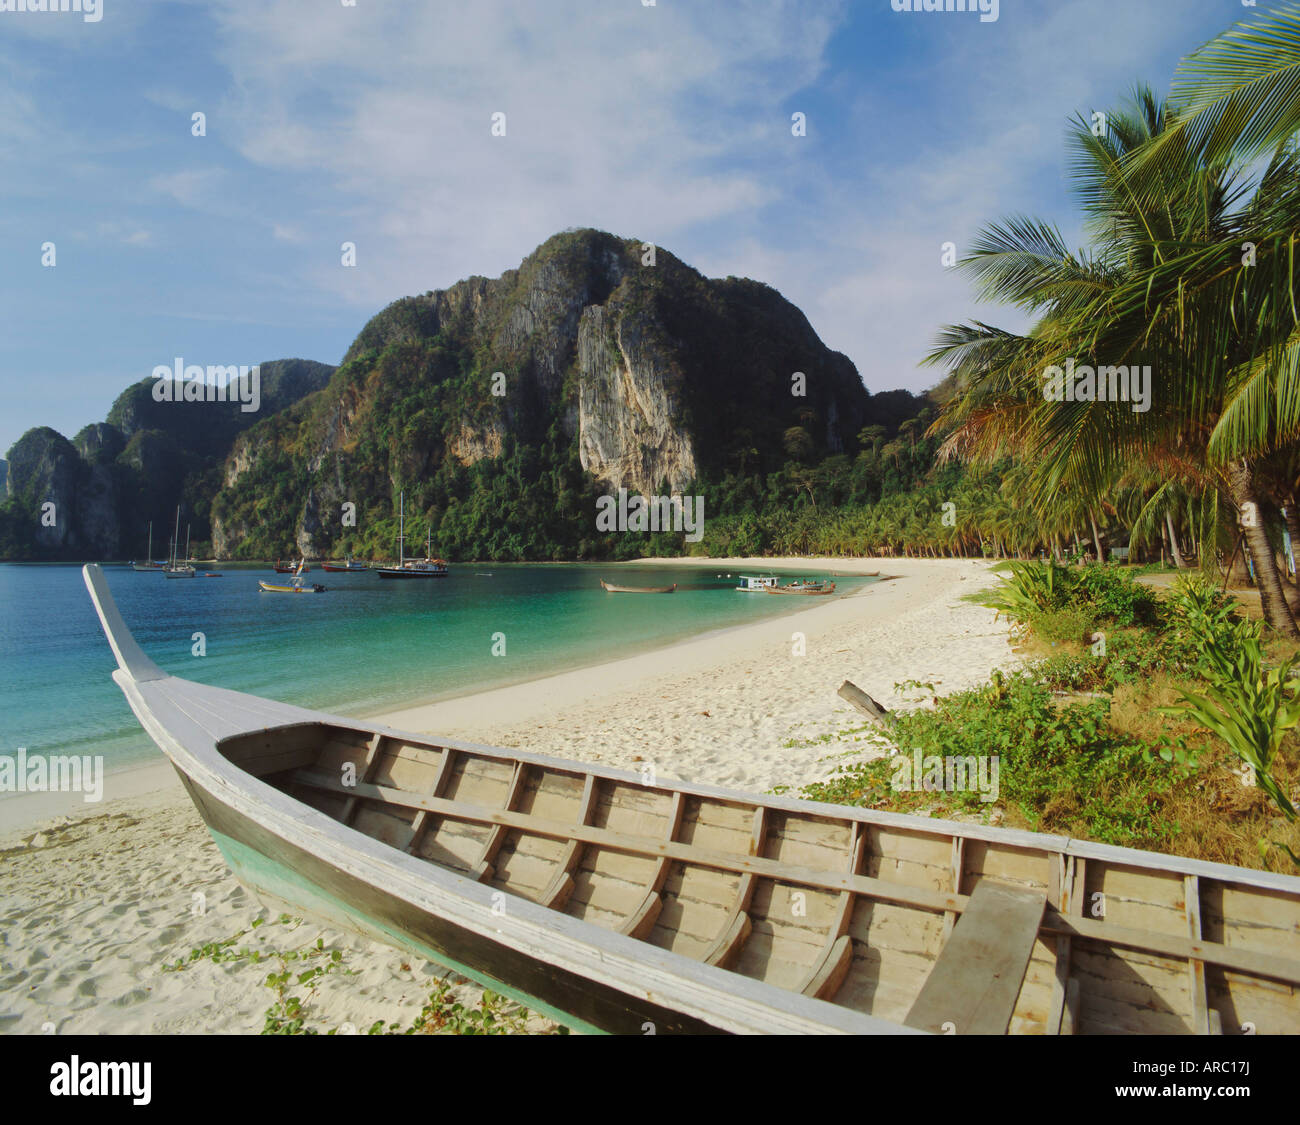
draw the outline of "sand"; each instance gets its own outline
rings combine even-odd
[[[84,805],[78,795],[0,800],[0,1030],[24,1033],[260,1033],[276,997],[264,983],[269,972],[333,964],[322,977],[292,992],[306,1002],[306,1026],[322,1032],[365,1032],[377,1021],[409,1027],[443,969],[385,946],[307,922],[285,922],[266,910],[233,878],[167,763],[107,775],[103,803]],[[845,754],[885,752],[862,729],[863,719],[835,691],[848,678],[889,708],[912,706],[915,695],[894,690],[903,681],[929,682],[943,695],[985,682],[993,669],[1016,664],[1005,625],[959,597],[991,582],[986,564],[960,560],[729,560],[710,561],[721,573],[789,568],[896,575],[843,598],[813,599],[793,615],[716,633],[637,656],[501,689],[386,714],[379,718],[395,727],[595,762],[654,775],[761,792],[806,784],[831,775]],[[207,945],[233,940],[218,957],[201,956],[178,972],[169,968]],[[468,1005],[479,1003],[479,990],[453,976],[455,998]],[[701,560],[652,560],[662,565],[695,565]],[[273,955],[306,950],[308,956],[281,961]],[[529,1031],[552,1026],[535,1017]]]

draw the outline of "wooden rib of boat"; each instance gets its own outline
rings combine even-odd
[[[809,596],[826,595],[833,593],[837,585],[833,582],[814,583],[810,582],[789,584],[785,586],[768,586],[764,587],[766,593],[781,595],[805,595]]]
[[[84,577],[119,667],[113,674],[141,724],[173,763],[233,872],[263,901],[364,933],[450,967],[580,1030],[683,1032],[1229,1033],[1300,1032],[1300,878],[1044,835],[669,782],[593,765],[411,734],[195,683],[166,674],[143,653],[121,619],[99,566],[90,565]]]
[[[635,587],[610,584],[601,579],[601,586],[606,592],[629,593],[644,593],[653,594],[672,593],[676,591],[677,583],[664,587]]]

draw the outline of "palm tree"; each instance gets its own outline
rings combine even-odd
[[[1249,191],[1237,169],[1206,164],[1192,145],[1169,142],[1141,192],[1130,177],[1131,158],[1167,135],[1178,123],[1147,89],[1138,89],[1134,113],[1110,115],[1107,135],[1098,138],[1081,118],[1072,135],[1073,169],[1093,237],[1092,250],[1072,254],[1053,227],[1019,218],[989,227],[962,266],[980,281],[983,297],[1012,302],[1039,315],[1029,334],[1019,336],[978,324],[946,328],[930,361],[946,363],[957,379],[958,393],[946,406],[944,422],[952,428],[944,451],[989,458],[1010,453],[1031,462],[1041,489],[1040,511],[1055,501],[1063,485],[1072,484],[1087,503],[1088,523],[1101,550],[1092,515],[1130,467],[1141,461],[1178,480],[1199,473],[1229,494],[1242,514],[1260,511],[1260,462],[1285,427],[1268,422],[1270,376],[1282,357],[1300,355],[1281,295],[1293,283],[1294,263],[1282,268],[1281,230],[1300,213],[1300,178],[1285,175],[1286,160],[1276,159],[1245,208],[1239,206]],[[1126,368],[1149,369],[1163,377],[1150,414],[1103,401],[1051,401],[1039,374],[1078,357],[1099,357]],[[1300,637],[1285,601],[1262,520],[1241,521],[1259,583],[1264,614],[1278,632]],[[1242,276],[1239,251],[1225,261],[1225,249],[1262,230],[1262,268]],[[1286,426],[1300,434],[1300,393],[1287,397]]]
[[[1210,41],[1180,63],[1169,102],[1181,115],[1177,124],[1145,152],[1132,157],[1138,181],[1149,185],[1162,168],[1179,162],[1178,149],[1188,145],[1206,163],[1247,162],[1275,152],[1300,135],[1300,4],[1292,0],[1271,11],[1260,12]]]

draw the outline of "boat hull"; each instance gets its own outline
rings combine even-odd
[[[664,594],[674,593],[677,588],[677,583],[667,587],[630,587],[611,584],[607,583],[602,580],[601,585],[606,592],[625,593]]]
[[[273,907],[282,906],[436,962],[578,1031],[645,1035],[649,1023],[656,1034],[721,1032],[704,1021],[634,997],[485,938],[431,911],[413,911],[409,903],[279,837],[223,803],[178,770],[185,787],[232,871],[253,894]]]

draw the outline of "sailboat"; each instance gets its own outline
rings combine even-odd
[[[187,563],[181,563],[177,557],[179,537],[179,506],[178,506],[170,561],[163,569],[164,576],[169,579],[178,578],[194,578],[196,574],[195,568]],[[187,557],[189,552],[189,528],[187,524]]]
[[[152,521],[149,521],[148,544],[148,550],[146,559],[143,563],[139,562],[132,562],[132,568],[136,571],[150,571],[162,569],[162,564],[153,561],[152,556]]]
[[[431,526],[428,531],[426,546],[426,558],[421,561],[406,559],[404,553],[404,490],[400,496],[399,535],[399,565],[395,567],[376,567],[375,570],[381,579],[414,579],[440,577],[446,577],[449,572],[444,560],[431,558]]]

